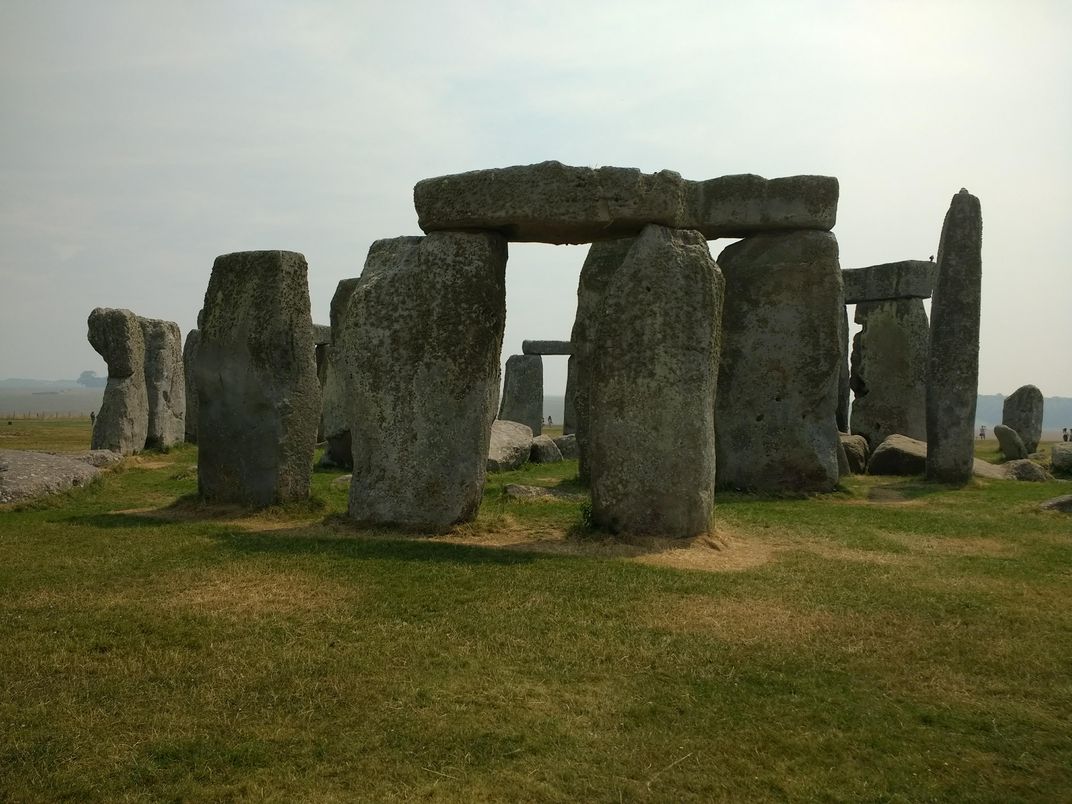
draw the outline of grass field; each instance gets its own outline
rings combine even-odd
[[[850,801],[1069,801],[1072,792],[1072,519],[1036,508],[1037,501],[1068,492],[1068,484],[979,481],[958,491],[906,478],[852,477],[838,493],[802,499],[720,495],[714,536],[683,544],[652,540],[619,545],[583,529],[581,502],[514,502],[502,493],[509,481],[577,489],[574,462],[491,476],[478,520],[447,535],[423,537],[354,529],[345,520],[346,491],[332,484],[337,473],[315,472],[312,504],[252,513],[197,504],[194,447],[138,457],[87,488],[31,505],[0,510],[0,800],[257,800]],[[26,433],[62,450],[77,439],[71,431]]]

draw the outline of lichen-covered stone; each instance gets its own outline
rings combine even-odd
[[[937,264],[929,261],[907,260],[855,269],[842,270],[846,304],[888,301],[900,299],[926,299],[932,296]]]
[[[567,377],[564,396],[563,435],[570,435],[575,433],[577,416],[576,407],[577,364],[572,354],[567,361]]]
[[[536,436],[542,432],[543,414],[543,365],[541,355],[513,355],[507,360],[500,408],[498,418],[503,420],[519,422],[529,427]]]
[[[848,432],[850,428],[849,424],[851,407],[850,402],[851,391],[850,370],[849,362],[852,349],[849,343],[849,329],[847,311],[843,304],[842,312],[839,322],[838,341],[841,351],[839,358],[838,396],[836,415],[836,425],[839,432]]]
[[[330,315],[332,335],[332,343],[328,344],[325,353],[322,398],[321,432],[326,447],[321,461],[322,465],[352,470],[353,463],[346,389],[344,384],[345,370],[339,364],[338,341],[342,317],[355,287],[359,284],[360,278],[348,278],[339,281],[330,305]]]
[[[150,448],[165,449],[182,442],[185,437],[186,387],[181,332],[176,322],[139,317],[144,339],[145,353],[144,368],[148,407],[148,419],[145,445]]]
[[[1029,453],[1017,431],[1007,426],[1000,424],[994,426],[993,431],[999,445],[999,448],[1007,460],[1018,460],[1027,458]]]
[[[563,457],[559,449],[552,438],[546,435],[539,435],[533,438],[530,451],[530,460],[534,463],[553,463],[562,461]]]
[[[522,343],[522,353],[526,355],[572,355],[572,344],[568,341],[542,340],[524,340]]]
[[[1015,480],[1030,482],[1046,482],[1055,479],[1041,466],[1030,459],[1016,459],[1006,462],[1003,467],[1008,478]]]
[[[407,238],[373,247],[395,253],[382,270],[361,279],[351,297],[338,333],[341,361],[345,368],[354,464],[349,507],[349,517],[361,523],[439,529],[474,518],[480,503],[485,477],[491,429],[498,397],[499,361],[505,318],[506,240],[494,233],[438,233],[419,239]]]
[[[645,227],[606,286],[592,353],[589,418],[592,517],[596,524],[614,532],[657,534],[672,537],[688,537],[709,531],[713,503],[715,458],[714,407],[718,369],[724,281],[702,234],[651,225]]]
[[[553,439],[555,444],[558,448],[564,460],[572,460],[578,458],[578,453],[577,440],[575,434],[565,434]]]
[[[198,400],[195,371],[196,358],[198,350],[200,335],[198,329],[188,331],[183,348],[183,357],[186,409],[184,421],[184,436],[186,441],[190,443],[197,443]]]
[[[104,359],[108,367],[108,377],[101,406],[94,422],[92,436],[92,449],[107,449],[127,455],[139,452],[145,447],[149,418],[148,399],[145,378],[145,342],[139,318],[133,312],[123,309],[95,308],[88,317],[88,338],[91,345]]]
[[[843,307],[837,242],[833,234],[822,232],[794,232],[753,236],[726,248],[716,260],[726,279],[726,299],[723,317],[723,349],[718,385],[716,425],[718,436],[718,485],[728,488],[770,491],[795,490],[827,491],[838,483],[836,414],[842,347],[838,340]]]
[[[199,401],[198,426],[198,477],[200,494],[208,501],[263,506],[303,499],[308,496],[318,419],[320,415],[320,391],[316,373],[306,262],[302,254],[285,251],[252,251],[223,255],[216,258],[205,297],[195,372]]]
[[[494,472],[511,471],[520,467],[530,459],[533,436],[531,429],[521,423],[496,419],[492,424],[487,461],[487,471]]]
[[[926,474],[929,480],[948,483],[965,483],[971,478],[974,458],[974,430],[977,398],[981,284],[981,247],[982,225],[979,199],[962,189],[952,200],[943,225],[937,260],[938,265],[932,301],[926,399],[928,453]]]
[[[1051,446],[1051,471],[1056,475],[1072,475],[1072,443],[1060,443]]]
[[[866,472],[870,450],[867,440],[861,436],[844,433],[839,433],[839,440],[845,452],[850,472],[854,474],[862,474]]]
[[[1029,384],[1019,388],[1004,400],[1003,407],[1002,424],[1015,430],[1020,437],[1027,452],[1031,453],[1037,450],[1041,438],[1044,409],[1044,398],[1039,388]]]

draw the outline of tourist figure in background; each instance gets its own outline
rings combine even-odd
[[[985,424],[984,426],[980,426],[979,433],[979,439],[985,439],[986,437],[986,429]]]

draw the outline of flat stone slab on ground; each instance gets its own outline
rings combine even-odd
[[[843,269],[842,274],[846,305],[864,302],[875,302],[911,298],[927,299],[932,296],[937,266],[933,261],[906,260],[854,269]]]
[[[561,452],[555,442],[550,436],[542,434],[533,438],[530,451],[530,460],[534,463],[550,463],[561,462],[563,459]]]
[[[886,439],[873,451],[868,464],[867,473],[871,475],[895,475],[904,476],[923,475],[926,471],[927,446],[925,442],[894,433]],[[974,476],[995,479],[1010,479],[1010,475],[1004,465],[995,465],[977,458],[973,462],[972,472]]]
[[[1049,499],[1039,504],[1039,508],[1045,510],[1054,510],[1065,513],[1072,513],[1072,493]]]
[[[122,455],[106,450],[98,450],[77,454],[58,454],[19,450],[0,450],[0,504],[20,502],[66,491],[73,487],[86,485],[100,475],[103,467],[122,461]]]
[[[550,340],[524,340],[522,343],[522,353],[525,355],[572,355],[572,345],[570,341]]]

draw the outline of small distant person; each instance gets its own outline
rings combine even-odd
[[[985,426],[981,426],[979,432],[979,439],[985,439],[986,437],[986,428]]]
[[[1067,428],[1063,428],[1062,433],[1062,439],[1065,443],[1069,441],[1069,429]]]
[[[552,417],[549,415],[547,418],[547,423],[548,425],[552,425],[553,424]]]
[[[96,415],[94,411],[91,411],[90,414],[91,427],[92,426],[96,423],[95,422]]]
[[[929,257],[929,261],[932,262],[934,261],[934,255],[932,255]]]

